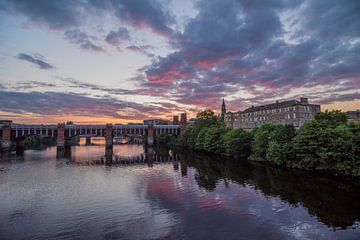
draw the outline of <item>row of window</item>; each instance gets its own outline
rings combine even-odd
[[[288,114],[278,115],[263,116],[257,117],[246,117],[234,118],[234,122],[247,122],[266,121],[273,120],[292,119],[301,118],[310,119],[312,116],[312,114],[310,113],[287,113]],[[224,120],[229,124],[231,124],[232,120],[229,118]]]
[[[236,117],[239,116],[246,116],[244,117],[250,116],[254,116],[267,114],[274,113],[280,113],[292,111],[298,110],[311,111],[313,107],[309,106],[292,106],[290,107],[280,108],[264,110],[254,112],[246,113],[240,113],[242,112],[232,114],[230,113],[226,115],[226,118],[230,118],[231,116],[232,115]],[[320,110],[319,108],[316,109]]]

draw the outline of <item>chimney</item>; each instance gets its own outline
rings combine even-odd
[[[302,97],[301,99],[300,97],[300,102],[304,104],[308,104],[308,98],[306,98]]]

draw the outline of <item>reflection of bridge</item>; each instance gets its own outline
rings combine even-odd
[[[127,136],[142,136],[146,144],[152,145],[154,141],[154,137],[159,134],[165,133],[174,135],[176,136],[180,134],[182,126],[178,125],[114,125],[110,124],[102,125],[67,125],[63,124],[53,125],[31,125],[15,124],[11,122],[2,122],[0,125],[1,148],[4,152],[11,148],[11,142],[16,142],[17,149],[23,149],[24,145],[24,140],[27,136],[36,135],[53,137],[57,139],[57,146],[60,151],[70,144],[71,138],[77,136],[90,138],[93,137],[104,137],[107,148],[112,148],[114,137]]]
[[[164,163],[168,163],[172,162],[173,164],[177,164],[179,160],[178,155],[175,154],[174,156],[166,155],[159,155],[155,153],[148,153],[153,151],[150,149],[143,154],[136,156],[127,157],[119,155],[114,155],[110,158],[106,158],[108,157],[106,155],[102,157],[98,160],[92,161],[96,164],[117,165],[122,165],[126,166],[131,165],[141,165],[146,164],[150,166],[154,164]]]

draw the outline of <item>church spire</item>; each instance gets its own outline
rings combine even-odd
[[[221,119],[224,121],[225,116],[226,112],[226,107],[224,98],[223,98],[221,110]]]

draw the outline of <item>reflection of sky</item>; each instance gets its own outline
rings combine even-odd
[[[191,177],[183,178],[178,174],[174,176],[164,176],[152,180],[148,182],[148,198],[159,207],[165,208],[181,218],[181,224],[178,225],[182,232],[191,233],[195,232],[198,239],[236,239],[240,238],[249,239],[286,239],[290,238],[297,239],[337,239],[340,235],[346,239],[352,239],[352,234],[359,235],[359,231],[346,233],[341,231],[333,232],[325,225],[318,222],[316,218],[309,215],[306,209],[301,206],[297,207],[290,206],[288,203],[283,202],[277,197],[270,197],[266,196],[260,191],[248,185],[243,187],[235,183],[229,183],[226,185],[222,180],[217,184],[216,189],[210,192],[199,188],[194,178],[195,169],[191,169],[187,175]],[[216,233],[210,230],[216,225]]]
[[[34,239],[70,238],[97,239],[157,239],[161,238],[170,239],[354,239],[360,235],[359,229],[334,232],[308,213],[303,206],[294,207],[276,197],[265,196],[260,190],[255,190],[252,185],[241,186],[234,182],[218,181],[214,190],[208,191],[199,187],[195,178],[196,170],[189,167],[186,178],[181,175],[181,169],[175,170],[172,163],[157,164],[150,168],[146,165],[106,167],[102,165],[83,165],[73,164],[63,159],[55,160],[56,148],[49,148],[41,151],[26,151],[24,157],[15,161],[0,161],[0,185],[0,239]],[[105,146],[79,146],[71,153],[78,157],[89,151],[90,155],[95,155]],[[126,150],[119,145],[119,150]]]

